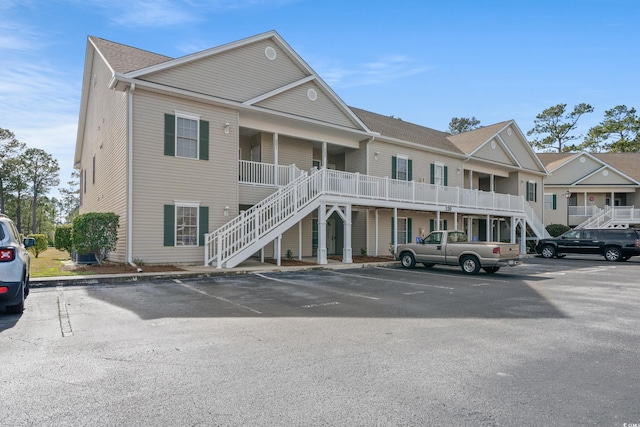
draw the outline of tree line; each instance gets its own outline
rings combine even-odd
[[[51,189],[60,185],[58,161],[45,151],[37,148],[30,148],[15,137],[14,133],[9,130],[0,128],[0,213],[5,214],[13,219],[19,231],[24,234],[45,234],[52,235],[56,224],[69,223],[78,210],[79,206],[79,177],[75,171],[68,183],[69,187],[60,190],[61,198],[50,198],[46,195]]]
[[[533,128],[527,132],[527,136],[534,136],[530,143],[534,149],[550,152],[611,152],[615,153],[632,152],[640,152],[640,119],[636,113],[635,108],[629,108],[625,105],[619,105],[605,111],[603,121],[589,129],[585,136],[574,134],[579,120],[583,115],[593,113],[594,109],[591,105],[582,102],[569,111],[566,103],[561,103],[546,109],[536,116]],[[454,117],[449,124],[449,132],[454,135],[482,127],[480,121],[474,117],[468,118],[460,118]]]

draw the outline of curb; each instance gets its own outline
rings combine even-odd
[[[192,271],[161,272],[102,275],[67,276],[30,278],[30,288],[44,288],[64,286],[87,286],[96,285],[104,283],[132,283],[146,281],[179,279],[184,278],[188,279],[239,275],[258,273],[266,273],[311,270],[334,270],[376,267],[398,265],[396,261],[388,262],[366,263],[336,264],[301,266],[276,266],[263,268],[259,267],[239,269],[220,270],[196,272]]]

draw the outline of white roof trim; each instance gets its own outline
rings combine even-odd
[[[279,94],[287,91],[291,89],[299,86],[308,82],[316,79],[316,75],[311,75],[295,82],[289,84],[273,90],[264,94],[243,102],[242,104],[247,105],[252,105]]]

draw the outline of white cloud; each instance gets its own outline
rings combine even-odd
[[[352,69],[348,69],[337,66],[332,66],[322,67],[318,72],[320,76],[331,86],[338,88],[384,84],[399,80],[409,76],[421,74],[433,69],[435,67],[412,63],[411,58],[401,55],[390,55],[362,64],[356,68]]]

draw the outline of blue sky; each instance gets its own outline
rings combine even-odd
[[[565,103],[571,106],[584,102],[592,105],[596,111],[582,119],[579,134],[601,121],[605,110],[621,104],[640,109],[640,31],[640,0],[539,0],[535,1],[467,0],[361,1],[261,0],[0,0],[0,127],[11,130],[26,145],[47,150],[61,165],[61,186],[65,186],[72,172],[86,41],[88,34],[172,57],[178,57],[275,29],[348,105],[395,117],[439,130],[446,130],[452,117],[477,117],[484,126],[513,118],[525,134],[532,126],[536,115],[549,106]]]

